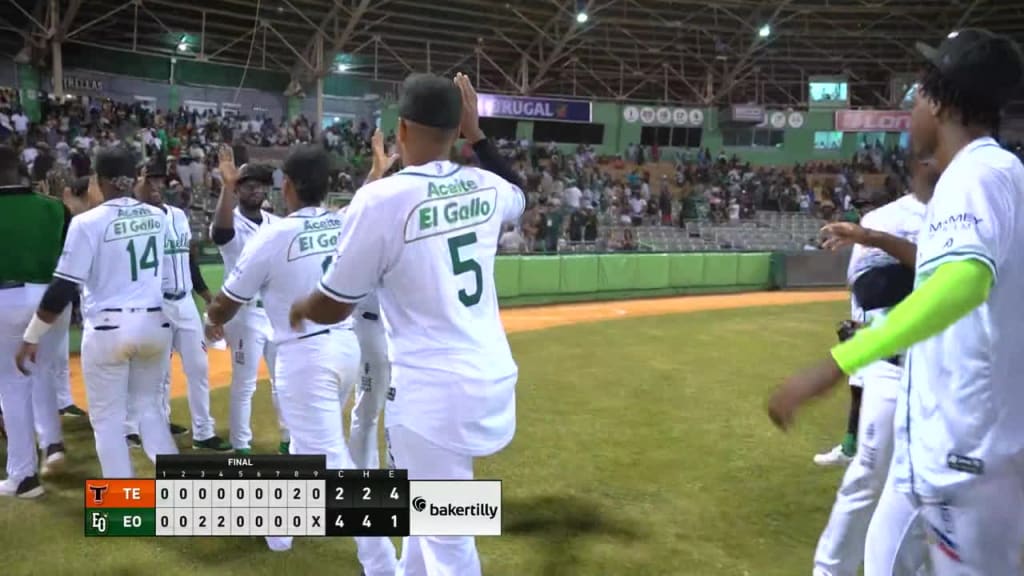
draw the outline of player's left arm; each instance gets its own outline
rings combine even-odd
[[[211,303],[213,298],[202,274],[198,264],[199,248],[199,243],[196,241],[192,241],[189,247],[189,269],[193,287],[193,291],[201,297],[208,307]]]
[[[271,258],[273,251],[268,249],[268,240],[272,235],[272,230],[264,228],[246,245],[235,267],[228,275],[219,291],[208,308],[206,314],[207,331],[215,333],[236,315],[239,309],[253,300],[266,283],[269,276]]]
[[[303,321],[308,320],[318,324],[329,325],[343,321],[350,315],[355,305],[378,286],[381,278],[397,258],[397,250],[393,247],[396,242],[385,234],[393,228],[383,220],[394,216],[368,198],[372,191],[364,190],[357,194],[347,209],[338,241],[338,247],[333,260],[314,292],[292,305],[289,321],[294,329],[299,329]]]

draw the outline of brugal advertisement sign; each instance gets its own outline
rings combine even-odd
[[[499,117],[529,120],[544,120],[587,123],[592,122],[592,102],[586,101],[553,99],[540,97],[521,97],[491,94],[478,94],[478,109],[481,117]]]
[[[835,114],[835,130],[842,132],[907,132],[910,128],[911,115],[910,111],[894,110],[837,110]]]

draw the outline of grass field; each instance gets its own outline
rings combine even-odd
[[[834,339],[834,324],[848,312],[845,304],[836,303],[681,314],[620,320],[515,334],[510,337],[520,369],[517,437],[503,453],[478,462],[477,477],[504,480],[504,537],[477,539],[487,576],[718,576],[789,576],[809,573],[814,544],[826,518],[841,472],[814,468],[812,453],[832,446],[844,429],[846,394],[837,394],[803,414],[795,431],[785,436],[772,428],[764,411],[766,397],[785,375],[821,354]],[[69,468],[65,475],[47,483],[48,496],[35,502],[0,500],[0,574],[91,574],[104,575],[177,574],[254,576],[315,573],[360,574],[352,541],[312,539],[298,541],[290,554],[271,554],[260,539],[83,539],[82,480],[99,474],[90,432],[84,422],[68,422]],[[278,440],[267,386],[261,386],[253,410],[258,449],[271,450]],[[222,432],[227,424],[227,389],[216,389],[212,404]],[[153,474],[140,450],[135,456],[140,475]],[[187,414],[184,400],[176,400],[174,413]]]

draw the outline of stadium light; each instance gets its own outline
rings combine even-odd
[[[959,34],[959,32],[957,31],[951,31],[947,36],[947,38],[951,39],[956,38]]]
[[[588,14],[584,11],[579,11],[576,16],[576,23],[583,24],[587,22],[589,18]]]
[[[186,52],[188,48],[187,40],[187,36],[182,36],[179,41],[176,49],[180,52]]]
[[[343,73],[343,72],[347,72],[350,68],[349,64],[343,63],[339,63],[337,66],[337,71]]]
[[[771,29],[769,25],[765,24],[759,29],[758,33],[759,37],[764,38],[769,37],[771,33]]]

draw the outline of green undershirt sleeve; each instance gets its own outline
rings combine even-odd
[[[872,363],[901,353],[914,344],[927,339],[943,331],[987,300],[994,278],[992,270],[985,264],[978,260],[969,259],[941,264],[924,283],[890,311],[882,321],[860,331],[851,339],[832,348],[831,353],[835,361],[845,374],[851,374]]]

